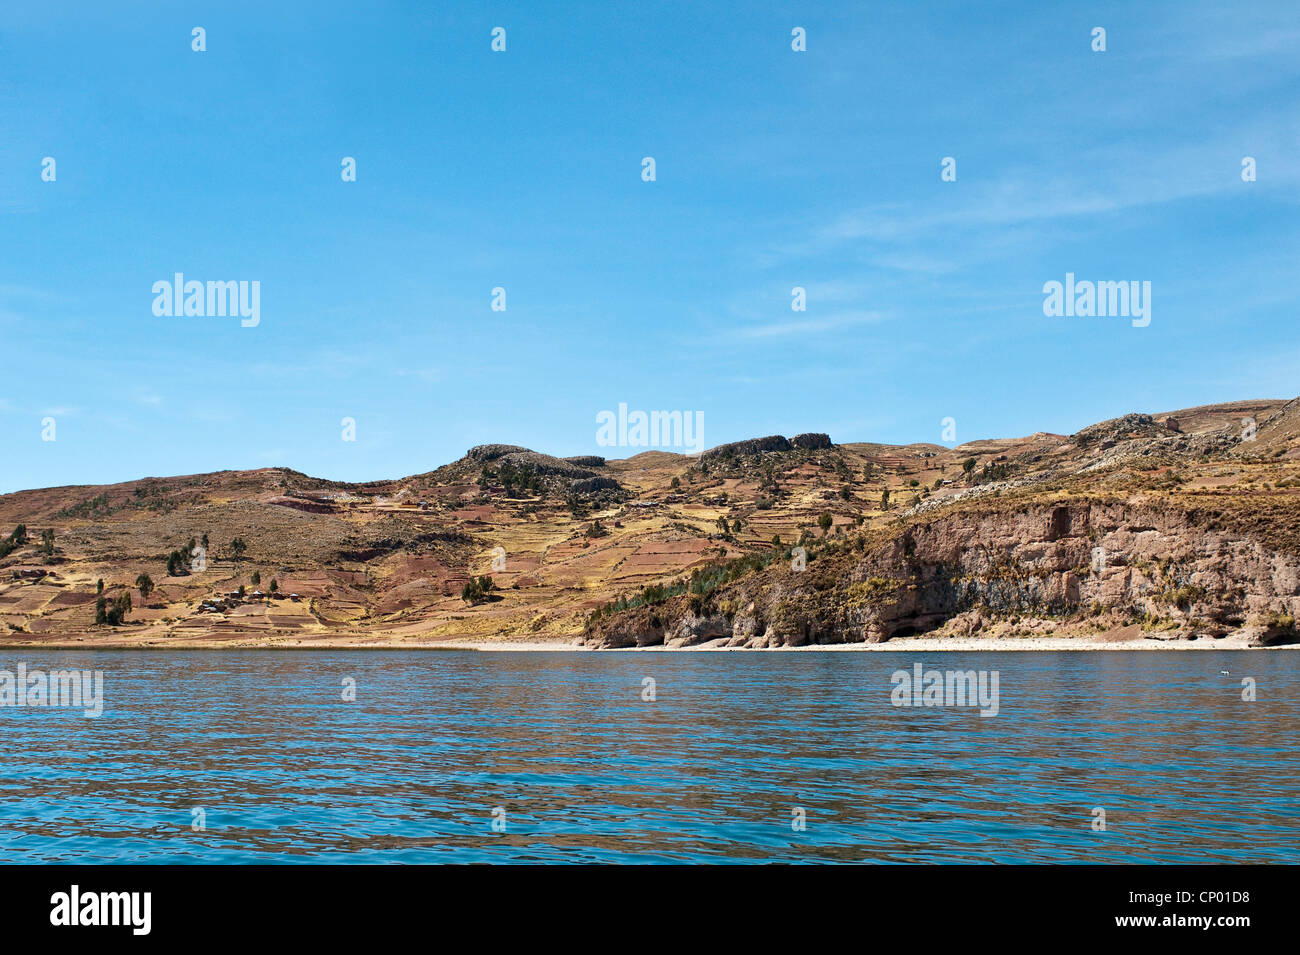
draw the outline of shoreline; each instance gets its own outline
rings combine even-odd
[[[320,640],[197,640],[181,642],[108,640],[94,642],[79,640],[0,642],[0,651],[26,650],[203,651],[273,650],[306,651],[395,651],[406,650],[508,652],[637,653],[645,652],[692,653],[772,653],[1029,652],[1163,651],[1182,652],[1211,651],[1300,650],[1300,645],[1252,646],[1247,635],[1236,633],[1217,639],[1183,640],[1160,639],[1120,632],[1111,632],[1087,636],[961,637],[914,636],[897,638],[883,643],[824,644],[762,648],[724,646],[725,639],[687,647],[652,646],[616,648],[598,648],[576,644],[577,636],[569,640],[483,640],[451,638],[430,641],[391,638]]]

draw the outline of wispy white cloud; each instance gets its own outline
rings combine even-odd
[[[869,204],[841,214],[790,243],[761,250],[754,259],[761,268],[794,271],[799,264],[847,257],[851,270],[860,275],[864,267],[887,272],[946,275],[991,258],[1005,259],[1017,249],[1040,249],[1063,234],[1077,235],[1080,228],[1110,228],[1118,217],[1135,217],[1139,211],[1182,201],[1242,195],[1242,190],[1296,190],[1300,177],[1300,138],[1280,131],[1275,123],[1246,123],[1192,143],[1160,150],[1132,142],[1080,151],[1057,162],[1022,163],[987,181],[965,176],[924,199]],[[1247,184],[1240,179],[1240,163],[1244,148],[1261,157],[1261,181]]]
[[[429,367],[431,368],[399,369],[393,373],[398,377],[413,377],[426,382],[432,382],[441,381],[444,376],[442,369]]]
[[[210,423],[221,423],[234,421],[238,417],[233,413],[226,410],[201,407],[197,407],[190,410],[190,416],[197,420]]]
[[[821,317],[812,317],[780,322],[774,322],[732,329],[731,334],[744,338],[753,339],[810,335],[828,331],[881,322],[889,318],[888,313],[877,311],[854,311],[837,313]]]

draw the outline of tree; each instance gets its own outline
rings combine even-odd
[[[110,603],[105,597],[101,596],[96,600],[96,613],[95,620],[96,624],[105,624],[116,626],[122,624],[132,609],[132,604],[129,592],[124,592]]]
[[[104,583],[102,579],[97,579],[96,591],[97,595],[102,593],[104,589]]]
[[[194,566],[193,559],[198,543],[192,536],[187,543],[169,553],[166,562],[166,574],[173,577],[188,576]]]
[[[716,523],[721,533],[725,536],[730,533],[730,524],[725,515],[721,515],[716,519]]]
[[[230,543],[230,551],[234,560],[238,563],[242,558],[247,549],[247,544],[242,538],[236,537]]]
[[[671,480],[670,485],[673,490],[676,490],[680,488],[680,477],[674,476]]]
[[[825,512],[818,517],[818,525],[821,529],[824,536],[833,523],[832,517],[829,513]]]
[[[840,489],[840,497],[845,501],[850,501],[852,498],[852,491],[850,486],[846,484]]]
[[[738,534],[742,531],[742,524],[740,520],[736,518],[732,525],[732,529],[733,533]]]
[[[882,491],[880,506],[881,510],[886,511],[890,509],[890,492],[887,488]]]
[[[150,593],[155,589],[155,585],[148,574],[142,573],[135,579],[134,583],[141,595],[142,603],[147,602]]]
[[[204,532],[201,539],[201,543],[205,553],[209,547],[209,536],[207,532]]]
[[[965,460],[962,465],[964,473],[968,475],[972,472],[976,464],[976,460],[972,457]]]
[[[53,529],[51,528],[42,531],[41,538],[42,542],[41,547],[41,552],[46,556],[53,556],[54,552],[54,543],[55,537]]]
[[[482,601],[493,588],[494,584],[490,576],[485,575],[478,577],[471,577],[462,590],[462,600],[471,604],[476,604]]]
[[[782,546],[782,542],[779,534],[774,534],[772,540],[772,544],[774,549],[780,549]]]
[[[269,584],[269,592],[273,595],[277,593],[279,589],[276,579],[272,578]]]
[[[0,540],[0,558],[6,557],[15,550],[27,543],[26,525],[20,523],[13,532],[9,535],[7,539]]]
[[[260,572],[254,571],[251,577],[251,583],[255,586],[260,585],[261,581]]]
[[[239,597],[242,598],[245,596],[246,590],[245,586],[242,583],[238,588],[237,592]]]

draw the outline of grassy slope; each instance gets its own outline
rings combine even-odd
[[[817,530],[818,515],[832,515],[831,538],[850,529],[883,539],[909,522],[932,520],[954,509],[1003,508],[1021,502],[1088,495],[1127,500],[1161,499],[1177,507],[1217,509],[1284,549],[1300,539],[1300,414],[1295,403],[1257,401],[1190,409],[1139,421],[1120,418],[1069,437],[1050,434],[970,443],[962,446],[850,444],[831,449],[696,459],[655,451],[585,470],[618,481],[624,492],[594,495],[576,515],[565,499],[563,474],[522,497],[508,498],[497,483],[476,484],[484,462],[473,458],[401,480],[349,486],[279,469],[141,480],[107,487],[62,487],[0,496],[0,531],[25,522],[32,542],[0,560],[0,630],[13,642],[239,643],[307,639],[572,636],[581,632],[590,610],[653,583],[671,582],[713,562],[769,551],[774,534],[787,543]],[[159,586],[145,606],[137,591],[128,624],[118,629],[92,626],[96,580],[103,580],[111,597],[143,572]],[[196,612],[201,598],[244,584],[251,592],[253,572],[302,598],[244,605],[220,616]],[[166,554],[206,532],[212,542],[205,573],[167,578]],[[458,596],[468,574],[490,574],[493,548],[505,548],[506,569],[495,573],[496,598],[471,607]],[[50,527],[57,537],[53,558],[38,553],[40,532]],[[1260,422],[1255,442],[1238,442],[1243,416]],[[228,543],[239,536],[249,544],[243,561],[233,561]],[[40,581],[11,579],[22,568],[48,571]],[[718,518],[742,522],[740,532],[720,533]],[[969,476],[961,466],[970,457],[977,463]],[[540,454],[519,461],[555,462]],[[1162,423],[1175,417],[1180,435]]]

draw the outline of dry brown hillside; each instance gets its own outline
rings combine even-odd
[[[1076,625],[1096,603],[1098,622],[1137,621],[1180,634],[1217,634],[1257,618],[1277,622],[1300,609],[1300,584],[1289,577],[1300,534],[1300,405],[1295,401],[1249,401],[1113,419],[1068,436],[1048,433],[960,445],[834,445],[826,435],[774,436],[721,446],[696,457],[649,451],[624,460],[555,457],[515,446],[485,445],[434,471],[391,481],[345,485],[280,468],[146,479],[115,485],[52,488],[0,495],[0,630],[8,643],[212,645],[429,642],[447,639],[584,639],[592,645],[722,642],[748,646],[883,639],[908,632],[989,626],[1011,620]],[[132,606],[121,623],[96,622],[96,603],[130,593]],[[1105,579],[1080,572],[1093,548],[1108,543],[1115,556]],[[789,547],[802,541],[816,571],[797,578],[788,574]],[[493,586],[482,595],[465,586],[485,576]],[[135,583],[143,574],[156,585],[145,599]],[[192,563],[206,536],[203,567]]]

